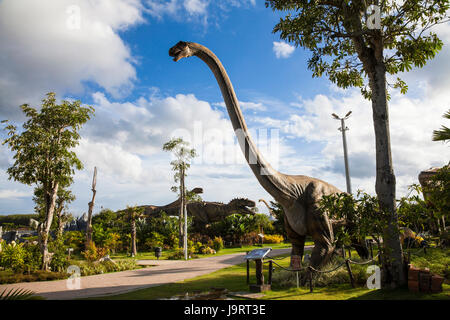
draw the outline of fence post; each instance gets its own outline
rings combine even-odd
[[[372,240],[369,240],[368,242],[370,250],[371,257],[373,260],[373,253]]]
[[[354,289],[355,287],[354,278],[352,272],[349,260],[347,258],[346,263],[347,268],[349,275],[351,284]]]
[[[310,291],[312,294],[313,290],[312,275],[312,268],[310,267],[308,267],[308,273],[309,283]]]
[[[272,280],[273,264],[271,259],[269,262],[269,268],[268,283],[270,285],[272,284]]]
[[[246,267],[247,271],[247,286],[250,282],[250,274],[249,270],[250,268],[249,263],[250,265],[249,259],[247,259],[247,269]],[[248,252],[247,253],[248,255]]]

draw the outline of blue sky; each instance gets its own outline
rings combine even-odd
[[[168,56],[168,49],[181,40],[201,43],[211,49],[222,61],[232,82],[248,125],[262,152],[280,171],[290,174],[305,174],[325,180],[345,191],[345,182],[341,135],[338,129],[339,123],[330,117],[333,112],[343,115],[349,110],[354,111],[347,123],[352,190],[362,189],[373,194],[375,180],[374,137],[370,103],[364,100],[357,89],[343,90],[335,87],[325,78],[313,79],[306,65],[310,53],[282,41],[271,31],[281,16],[264,7],[264,1],[252,0],[116,0],[57,0],[0,0],[0,118],[21,122],[20,104],[27,103],[37,106],[47,91],[55,91],[59,98],[77,99],[96,108],[96,116],[83,127],[80,144],[75,150],[86,168],[76,173],[72,189],[77,198],[68,208],[76,216],[86,211],[91,195],[89,187],[94,165],[98,167],[98,189],[95,211],[105,208],[119,209],[136,204],[166,204],[176,197],[169,189],[173,184],[170,168],[170,155],[162,151],[162,144],[182,132],[202,154],[193,164],[188,177],[188,187],[203,186],[205,200],[227,202],[235,197],[273,200],[257,183],[237,146],[218,86],[211,72],[203,62],[196,58],[184,59],[176,63]],[[442,116],[449,108],[450,63],[450,27],[446,24],[435,29],[446,45],[441,53],[424,68],[404,75],[410,89],[406,96],[391,90],[390,112],[392,148],[398,196],[406,195],[408,184],[417,183],[418,172],[433,166],[443,166],[450,158],[449,145],[431,141],[431,133],[445,123]],[[5,145],[0,150],[0,214],[33,212],[32,187],[8,180],[6,169],[13,163],[11,154]],[[259,207],[261,212],[268,212],[264,207]]]

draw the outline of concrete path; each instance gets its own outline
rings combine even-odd
[[[152,266],[148,268],[81,277],[80,279],[81,289],[68,289],[67,280],[31,282],[4,285],[0,285],[0,293],[6,288],[21,288],[31,290],[37,294],[47,299],[56,300],[84,298],[99,296],[114,295],[144,288],[176,282],[210,273],[220,269],[245,262],[245,253],[240,253],[190,260],[139,260],[137,263]],[[268,255],[273,256],[289,253],[291,249],[275,249]]]

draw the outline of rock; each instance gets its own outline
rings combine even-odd
[[[107,255],[103,257],[98,260],[100,262],[107,262],[105,261],[112,262],[114,264],[116,264],[116,262],[111,259],[109,255]]]

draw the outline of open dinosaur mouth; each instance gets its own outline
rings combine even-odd
[[[169,56],[174,57],[173,61],[177,62],[177,61],[181,59],[181,52],[182,52],[179,48],[173,47],[169,50]]]
[[[187,43],[182,41],[180,41],[174,46],[169,49],[169,56],[174,57],[173,61],[174,60],[176,62],[185,56],[183,54],[187,47]]]

